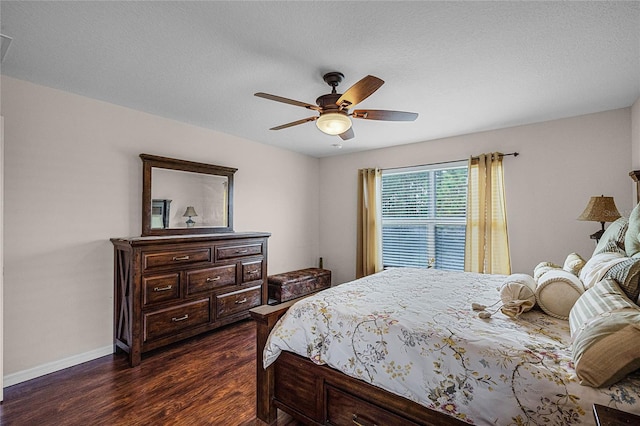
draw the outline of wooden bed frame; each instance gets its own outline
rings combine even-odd
[[[388,392],[325,366],[319,366],[307,359],[288,352],[283,352],[273,364],[266,369],[263,368],[263,351],[269,334],[279,318],[300,298],[285,303],[273,306],[264,305],[251,310],[251,315],[257,325],[257,418],[269,424],[274,424],[277,420],[277,410],[281,409],[303,423],[310,425],[336,425],[349,424],[367,426],[376,424],[391,425],[461,425],[465,423],[443,413],[431,410],[414,402]],[[640,202],[640,169],[629,173],[636,186],[637,202]]]
[[[257,324],[257,417],[268,424],[275,424],[277,420],[277,410],[281,409],[297,420],[308,425],[350,425],[371,426],[375,424],[384,425],[461,425],[466,424],[448,415],[428,409],[421,405],[327,367],[318,365],[305,358],[289,352],[282,352],[276,361],[266,369],[263,368],[263,351],[270,332],[280,317],[300,298],[274,306],[265,305],[252,309],[250,314]]]

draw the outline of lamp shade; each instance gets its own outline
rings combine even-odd
[[[196,217],[198,216],[193,206],[188,206],[186,209],[184,215],[183,213],[183,217]]]
[[[338,135],[343,133],[349,129],[352,125],[351,121],[345,112],[326,112],[321,115],[316,121],[317,127],[323,132],[330,135]]]
[[[621,216],[615,204],[613,197],[595,196],[590,198],[589,202],[582,214],[578,218],[577,220],[603,222],[611,222],[621,217]]]

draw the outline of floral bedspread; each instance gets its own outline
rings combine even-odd
[[[596,403],[640,414],[640,374],[635,374],[608,388],[596,389],[580,385],[575,376],[571,358],[569,322],[553,318],[535,309],[514,320],[499,312],[500,302],[487,310],[496,312],[488,319],[482,319],[470,308],[473,302],[490,305],[500,301],[498,289],[505,276],[421,269],[388,269],[368,277],[328,289],[300,301],[290,308],[271,333],[264,354],[265,367],[271,364],[283,350],[293,352],[426,406],[472,424],[482,425],[595,424],[591,404]]]

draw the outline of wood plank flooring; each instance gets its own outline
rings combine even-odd
[[[256,419],[255,369],[256,355],[254,321],[248,320],[143,355],[142,364],[130,369],[124,354],[111,355],[3,389],[5,401],[0,405],[0,425],[178,425],[265,426],[263,422]],[[288,415],[279,415],[278,426],[299,426]]]

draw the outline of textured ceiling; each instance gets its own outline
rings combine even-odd
[[[445,137],[630,106],[640,95],[640,2],[287,2],[271,1],[255,2],[151,1],[129,2],[28,2],[0,1],[1,33],[14,38],[1,66],[2,74],[319,157]],[[321,79],[328,70],[345,73],[340,93],[369,73],[383,79],[387,83],[357,107],[411,111],[421,114],[415,122],[381,122],[354,120],[355,138],[347,141],[321,133],[312,122],[275,132],[268,128],[314,115],[310,110],[254,97],[253,93],[261,91],[309,103],[331,90]]]

